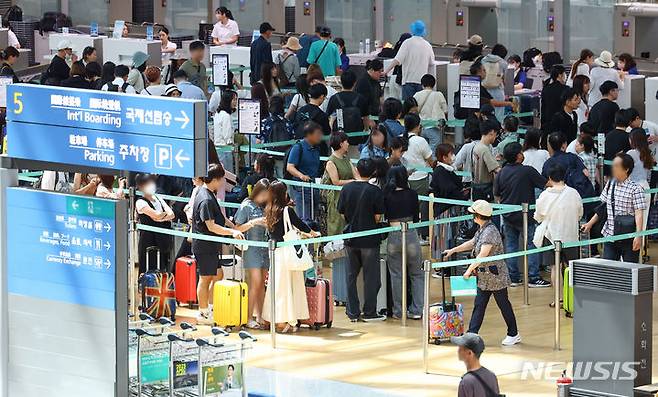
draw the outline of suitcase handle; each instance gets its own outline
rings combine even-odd
[[[151,246],[146,248],[146,270],[148,271],[151,269],[150,264],[150,256],[149,254],[154,251],[156,252],[156,259],[157,269],[160,270],[161,253],[159,247],[155,246]]]

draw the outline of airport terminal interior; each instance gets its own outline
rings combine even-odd
[[[0,397],[191,397],[195,396],[308,397],[332,396],[583,397],[658,396],[658,359],[652,359],[658,284],[658,1],[571,0],[0,0]]]

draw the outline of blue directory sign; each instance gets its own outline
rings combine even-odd
[[[100,168],[127,170],[139,172],[186,177],[193,177],[199,175],[195,170],[193,160],[195,156],[195,141],[142,135],[108,132],[79,128],[60,127],[21,123],[11,123],[8,135],[8,153],[11,157]],[[29,139],[18,139],[14,137],[26,137]]]
[[[22,84],[13,84],[7,87],[7,117],[9,121],[69,127],[79,127],[98,130],[187,139],[202,139],[207,136],[206,127],[207,114],[205,101],[160,97],[146,96],[78,89]]]
[[[117,236],[117,202],[112,200],[78,196],[20,188],[7,188],[7,225],[12,229],[7,233],[8,285],[9,293],[115,311],[116,293],[116,265]]]
[[[86,90],[18,84],[8,86],[7,120],[7,153],[10,157],[84,166],[186,177],[204,175],[207,168],[207,106],[204,101],[134,95]]]

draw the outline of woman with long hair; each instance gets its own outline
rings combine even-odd
[[[567,84],[573,87],[573,82],[576,77],[582,75],[589,77],[589,73],[592,66],[594,62],[594,54],[591,50],[587,49],[582,49],[580,53],[579,59],[572,65],[571,70]]]
[[[328,104],[332,96],[336,94],[337,92],[332,86],[327,84],[325,78],[324,74],[321,69],[319,65],[315,64],[311,64],[307,69],[306,77],[309,85],[309,87],[317,84],[321,84],[325,86],[327,90],[327,94],[325,99],[320,107],[325,113],[327,110]]]
[[[169,31],[165,26],[161,26],[158,35],[161,42],[161,56],[162,64],[166,63],[171,59],[171,55],[175,53],[177,48],[177,44],[171,41],[170,42]]]
[[[277,76],[278,74],[278,69],[274,63],[266,62],[261,65],[261,79],[252,86],[251,91],[252,99],[259,100],[261,109],[261,119],[267,118],[269,113],[269,100],[272,96],[281,94]]]
[[[253,329],[260,329],[262,322],[262,312],[265,287],[265,279],[269,266],[269,260],[268,249],[264,247],[252,247],[242,252],[243,265],[247,273],[247,281],[249,294],[248,301],[248,309],[249,317],[246,327]],[[251,222],[255,225],[246,232],[245,239],[253,241],[267,241],[267,234],[264,225],[264,210],[269,198],[268,189],[271,181],[264,178],[254,184],[248,197],[243,201],[235,216],[235,225],[242,225]]]
[[[213,132],[209,136],[215,145],[222,146],[233,145],[234,141],[234,129],[232,121],[232,115],[237,109],[238,96],[236,92],[231,90],[226,90],[222,92],[219,106],[216,113],[213,118]],[[233,170],[233,157],[231,152],[222,152],[220,159],[226,169]]]
[[[343,38],[336,38],[333,42],[338,46],[340,55],[341,63],[341,71],[344,72],[349,68],[349,58],[347,55],[347,53],[345,41]]]
[[[242,201],[252,194],[252,192],[256,183],[263,179],[265,179],[271,182],[276,179],[275,174],[275,159],[268,154],[261,153],[257,155],[253,165],[253,170],[254,172],[246,176],[243,181],[240,194],[238,201]]]
[[[541,125],[544,136],[547,136],[549,132],[549,127],[554,115],[562,109],[562,95],[568,87],[565,83],[566,81],[566,71],[563,65],[555,65],[551,68],[549,78],[543,82],[543,89],[541,95]]]
[[[631,150],[626,153],[633,158],[634,164],[633,170],[629,176],[629,179],[637,183],[644,189],[649,189],[649,184],[652,170],[656,163],[649,145],[648,139],[644,128],[633,128],[629,134],[629,138]],[[651,195],[645,193],[646,208],[649,208]],[[646,226],[649,210],[644,211],[644,225]]]
[[[115,177],[114,175],[99,175],[100,182],[97,187],[95,192],[96,197],[116,199],[121,199],[125,198],[125,194],[124,189],[126,186],[126,178],[119,178],[118,187],[115,191],[114,187]]]
[[[394,166],[388,171],[387,180],[383,190],[385,207],[385,214],[391,226],[397,226],[404,222],[419,222],[419,205],[418,194],[409,186],[407,169],[403,166]],[[417,229],[409,229],[406,233],[406,254],[408,273],[410,280],[411,301],[408,310],[408,318],[413,319],[421,319],[423,304],[424,278],[421,268],[422,256],[419,237]],[[402,310],[408,309],[402,307],[402,260],[402,231],[394,231],[389,234],[387,241],[387,265],[390,273],[393,302],[393,318],[401,318]]]
[[[535,128],[529,128],[526,132],[523,147],[524,160],[523,165],[531,166],[541,173],[545,162],[550,156],[548,152],[540,147],[541,131]]]
[[[581,99],[578,109],[576,111],[578,118],[578,126],[587,121],[589,114],[589,107],[588,102],[590,87],[590,81],[589,77],[583,74],[579,74],[574,77],[572,82],[572,86]]]
[[[306,293],[304,272],[291,270],[286,265],[283,254],[283,248],[276,248],[275,253],[275,270],[269,274],[269,278],[274,278],[276,306],[276,319],[271,318],[270,294],[272,293],[272,288],[268,288],[265,294],[262,315],[264,321],[268,322],[275,321],[278,333],[292,333],[297,331],[297,324],[299,320],[308,319],[309,315]],[[297,215],[287,192],[287,187],[283,182],[275,181],[270,184],[268,191],[270,195],[265,210],[265,223],[271,239],[277,242],[282,242],[285,231],[284,218],[286,211],[293,227],[299,230],[303,236],[316,237],[319,233],[312,231]]]
[[[107,84],[112,82],[114,79],[114,74],[116,65],[112,62],[108,61],[103,64],[102,69],[101,77],[100,81],[101,81],[100,85],[101,87]]]
[[[295,85],[297,93],[293,97],[285,116],[289,120],[293,120],[297,109],[301,108],[309,103],[309,99],[308,91],[310,86],[307,79],[307,74],[300,74],[296,81]]]

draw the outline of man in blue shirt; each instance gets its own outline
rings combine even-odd
[[[188,81],[188,75],[184,70],[180,69],[173,74],[174,81],[176,85],[181,93],[181,98],[190,99],[196,99],[206,101],[206,97],[202,89]]]
[[[251,85],[260,80],[260,75],[261,65],[267,62],[269,63],[273,63],[272,52],[272,48],[269,40],[275,30],[270,23],[265,22],[260,25],[260,36],[251,43],[250,54],[250,81]]]
[[[340,67],[342,63],[340,56],[340,52],[337,45],[331,41],[331,29],[327,27],[322,27],[320,33],[320,40],[313,43],[310,47],[308,55],[306,59],[309,64],[317,64],[321,67],[322,72],[325,77],[339,75],[341,71]]]
[[[549,135],[548,140],[548,146],[551,156],[544,164],[541,175],[548,179],[549,170],[556,164],[559,164],[566,170],[565,183],[569,186],[577,190],[582,198],[591,197],[595,196],[595,191],[589,179],[589,173],[586,167],[580,157],[572,153],[565,153],[567,144],[565,135],[562,132],[558,131]]]
[[[308,68],[309,64],[307,61],[307,58],[312,44],[320,39],[319,32],[320,34],[321,26],[316,26],[314,34],[306,34],[300,37],[299,41],[302,48],[298,51],[297,56],[299,63],[300,67]]]
[[[290,149],[286,166],[286,170],[292,177],[295,181],[312,182],[317,177],[320,166],[320,150],[319,146],[322,141],[323,135],[323,131],[321,126],[313,121],[309,121],[304,126],[304,138],[298,142]],[[295,204],[295,210],[302,220],[310,225],[316,212],[318,201],[318,189],[314,190],[310,187],[294,186],[290,186],[289,192]],[[313,200],[310,198],[313,193]]]

